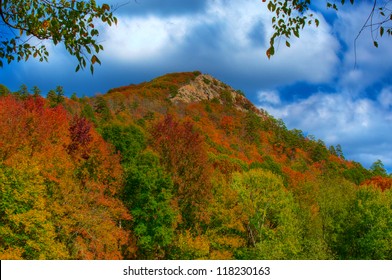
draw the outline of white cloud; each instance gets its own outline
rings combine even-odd
[[[333,37],[331,28],[320,15],[320,28],[308,27],[301,33],[301,39],[292,39],[291,48],[286,48],[284,42],[277,43],[277,54],[269,61],[265,54],[271,32],[271,14],[267,9],[266,4],[260,1],[248,0],[239,1],[231,0],[209,0],[207,4],[192,14],[188,9],[186,13],[157,13],[158,7],[153,14],[146,11],[142,13],[122,12],[118,16],[118,25],[109,27],[103,24],[98,40],[104,47],[104,51],[98,54],[103,66],[96,66],[95,73],[115,77],[115,83],[106,82],[108,88],[131,83],[130,76],[139,76],[145,72],[149,79],[154,75],[164,74],[166,72],[200,70],[214,75],[228,83],[246,91],[262,87],[269,88],[288,85],[301,81],[313,83],[328,83],[337,75],[338,58],[336,54],[339,48],[338,41]],[[78,88],[87,87],[82,80],[87,75],[78,73],[79,79],[74,79],[73,72],[77,62],[66,53],[64,49],[57,46],[53,52],[51,48],[50,63],[41,68],[47,69],[47,79],[57,84],[66,84],[70,75],[73,81],[78,80]],[[26,72],[35,73],[38,66],[26,65]],[[90,88],[87,92],[94,93],[99,87],[88,83]],[[139,3],[149,6],[153,5],[153,1]],[[57,75],[58,68],[64,75]],[[169,9],[166,4],[165,9]]]
[[[171,52],[177,45],[181,43],[189,28],[190,22],[187,18],[175,17],[163,19],[153,16],[145,18],[138,17],[136,18],[129,18],[122,16],[119,19],[118,26],[106,29],[105,36],[106,45],[105,56],[111,59],[117,60],[121,62],[130,61],[135,62],[151,60]]]
[[[213,68],[217,71],[223,71],[237,79],[246,79],[255,83],[263,83],[267,87],[304,81],[313,83],[328,82],[335,77],[338,60],[337,53],[339,46],[338,42],[332,35],[331,28],[319,14],[321,22],[320,27],[307,27],[301,34],[301,40],[292,39],[291,48],[287,48],[282,41],[281,46],[277,43],[277,54],[269,61],[266,56],[267,42],[272,32],[271,25],[272,14],[268,11],[266,5],[260,1],[246,0],[242,1],[210,0],[203,13],[172,16],[159,15],[139,16],[122,14],[118,17],[119,22],[117,27],[106,27],[103,33],[105,49],[104,55],[105,60],[116,61],[121,63],[136,64],[142,62],[151,66],[165,68],[170,64],[175,70],[178,64],[184,65],[182,61],[188,61],[188,67],[208,65],[205,69]],[[260,35],[256,38],[252,38],[252,32]]]
[[[278,92],[276,91],[259,91],[257,95],[259,103],[265,104],[279,105],[281,102],[281,100]]]
[[[389,107],[392,107],[392,87],[388,87],[383,89],[378,97],[378,100],[381,105],[384,109],[389,109]]]
[[[357,39],[357,37],[368,17],[372,7],[368,1],[357,2],[354,6],[348,5],[337,13],[338,18],[334,24],[333,29],[340,39],[345,47],[342,54],[342,67],[340,67],[339,80],[339,84],[342,88],[349,89],[354,93],[361,93],[368,87],[389,76],[392,69],[392,57],[389,52],[392,48],[392,40],[386,35],[380,39],[378,35],[378,29],[372,37],[371,28],[365,28]],[[379,47],[375,48],[373,44],[373,38],[379,40]]]
[[[298,100],[289,104],[279,103],[261,103],[260,106],[277,118],[282,118],[289,128],[295,128],[300,129],[325,141],[327,145],[332,145],[341,144],[346,155],[350,159],[362,162],[368,167],[377,159],[382,159],[385,165],[392,166],[392,128],[391,118],[392,114],[384,105],[392,102],[390,89],[385,89],[380,92],[376,101],[365,98],[356,98],[348,94],[328,93],[316,93],[303,100]]]

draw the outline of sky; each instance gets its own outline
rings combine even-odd
[[[371,1],[356,1],[354,6],[347,4],[337,12],[326,8],[326,1],[316,1],[311,11],[320,21],[320,25],[305,28],[298,39],[292,39],[290,48],[285,47],[284,40],[276,44],[276,54],[269,60],[265,54],[272,31],[271,24],[272,15],[267,9],[267,4],[259,0],[106,0],[97,3],[105,2],[117,7],[115,14],[118,19],[118,25],[113,27],[102,26],[99,39],[106,50],[98,55],[103,65],[95,67],[94,76],[87,70],[75,73],[76,59],[69,56],[61,46],[48,46],[50,54],[48,64],[33,60],[7,65],[0,69],[0,83],[15,91],[24,83],[30,88],[36,85],[45,93],[59,85],[63,86],[67,96],[75,92],[80,96],[91,96],[98,93],[105,93],[111,88],[148,81],[166,73],[198,70],[211,75],[236,89],[241,89],[252,102],[276,118],[284,121],[289,129],[295,128],[324,141],[327,146],[340,144],[347,159],[358,161],[368,168],[378,159],[382,160],[387,170],[392,173],[392,39],[385,36],[379,39],[379,48],[374,48],[371,32],[367,29],[355,40],[371,9]]]

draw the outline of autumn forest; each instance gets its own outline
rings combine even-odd
[[[255,107],[240,90],[236,90],[212,77],[196,71],[187,73],[172,73],[140,84],[121,87],[92,97],[66,96],[61,86],[46,93],[23,86],[16,92],[10,92],[5,85],[0,85],[0,259],[300,259],[392,259],[392,178],[387,173],[381,161],[376,161],[369,170],[358,163],[345,158],[340,145],[327,147],[324,142],[297,129],[288,129],[282,121]]]

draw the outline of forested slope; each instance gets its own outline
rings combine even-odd
[[[327,148],[322,141],[305,135],[299,130],[288,130],[283,123],[255,107],[240,90],[235,90],[212,77],[196,71],[189,73],[172,73],[138,85],[125,86],[91,98],[74,96],[65,98],[61,87],[49,92],[46,99],[41,97],[36,87],[31,95],[26,88],[12,94],[3,85],[0,90],[0,259],[374,259],[392,259],[392,181],[378,161],[369,171],[357,163],[345,159],[340,146]]]

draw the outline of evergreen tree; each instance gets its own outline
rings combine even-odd
[[[41,90],[37,87],[39,86],[33,86],[32,90],[33,94],[33,95],[35,98],[39,96],[40,96],[41,92]]]

